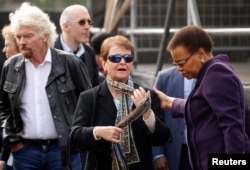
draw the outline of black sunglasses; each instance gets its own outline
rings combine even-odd
[[[78,21],[78,24],[82,26],[86,24],[87,22],[89,25],[93,25],[95,23],[89,19],[85,20],[86,19],[80,19],[82,20]]]
[[[122,59],[123,58],[125,62],[125,63],[129,63],[133,61],[134,58],[133,55],[129,54],[122,55],[118,54],[114,54],[116,55],[111,55],[107,57],[108,60],[114,63],[120,63]]]

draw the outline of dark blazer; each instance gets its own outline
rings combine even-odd
[[[106,81],[103,81],[100,85],[85,92],[80,95],[77,106],[75,114],[73,120],[72,143],[77,147],[82,150],[91,150],[91,153],[95,154],[99,170],[111,170],[111,164],[112,160],[111,157],[110,142],[101,139],[96,141],[93,135],[93,130],[95,126],[113,126],[115,122],[117,111],[116,107],[114,103],[113,98],[108,88]],[[133,136],[135,141],[138,152],[140,159],[140,163],[133,164],[129,166],[129,170],[138,170],[142,169],[153,170],[152,151],[152,145],[162,145],[166,143],[170,136],[170,132],[167,126],[157,117],[163,114],[159,106],[159,102],[155,94],[152,91],[151,96],[152,102],[151,107],[154,111],[156,115],[156,125],[154,133],[150,133],[142,118],[142,116],[132,123]],[[86,162],[89,167],[86,167],[86,170],[90,170],[90,167],[93,163],[90,157],[88,157]],[[139,87],[135,84],[135,88]]]
[[[153,156],[162,155],[166,156],[168,160],[169,166],[171,170],[179,170],[180,160],[181,156],[181,152],[184,136],[185,135],[184,128],[184,119],[182,118],[173,118],[170,110],[165,110],[164,113],[164,119],[165,123],[169,126],[171,133],[171,140],[163,146],[161,146],[153,147]],[[176,68],[177,67],[172,67],[159,72],[157,77],[155,86],[161,91],[168,95],[173,97],[184,98],[184,77],[180,74]]]
[[[89,45],[83,44],[85,51],[85,53],[80,57],[81,59],[85,64],[87,68],[91,82],[93,87],[99,84],[99,79],[98,68],[95,57],[95,53],[94,51]],[[63,50],[63,49],[60,38],[62,36],[60,35],[59,35],[55,43],[54,47],[58,49]]]

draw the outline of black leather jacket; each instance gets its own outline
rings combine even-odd
[[[79,58],[83,61],[87,68],[91,82],[93,87],[98,85],[99,84],[99,80],[98,67],[96,61],[95,54],[94,50],[90,46],[83,43],[82,44],[83,46],[85,51],[83,55]],[[54,47],[60,50],[63,50],[63,47],[61,43],[61,35],[59,35],[55,42],[55,43]]]
[[[61,148],[66,146],[71,127],[72,119],[79,95],[81,92],[91,88],[91,84],[86,67],[80,59],[70,54],[51,48],[52,60],[52,67],[48,79],[46,87],[46,91],[55,125],[58,134],[59,144]],[[8,59],[4,64],[1,77],[0,88],[0,98],[1,118],[3,130],[3,142],[6,147],[16,144],[20,141],[20,133],[22,133],[23,127],[23,123],[20,114],[19,106],[25,83],[26,76],[25,75],[25,66],[24,57],[20,54],[19,54]],[[44,122],[44,130],[46,130],[46,122]]]

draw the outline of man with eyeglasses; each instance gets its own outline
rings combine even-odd
[[[70,53],[73,53],[82,60],[85,64],[88,70],[90,79],[93,87],[99,84],[99,79],[97,63],[96,62],[94,50],[88,45],[89,41],[90,31],[90,27],[93,23],[87,8],[85,6],[76,4],[67,7],[64,9],[60,17],[60,25],[62,33],[59,35],[55,43],[55,48],[57,48]]]
[[[98,67],[96,62],[94,50],[88,45],[89,41],[90,32],[90,28],[93,23],[87,8],[84,5],[75,4],[65,8],[61,14],[60,19],[60,26],[62,33],[58,37],[55,43],[55,48],[74,54],[82,60],[86,66],[88,71],[91,82],[93,87],[99,84],[99,80]],[[82,167],[84,167],[85,162],[86,154],[85,152],[81,152]]]

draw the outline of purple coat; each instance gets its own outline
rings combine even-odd
[[[174,117],[182,117],[184,114],[187,126],[187,139],[190,152],[190,159],[193,169],[194,170],[208,170],[208,154],[225,153],[250,153],[250,142],[245,132],[244,97],[243,87],[239,79],[236,75],[233,69],[229,64],[227,55],[218,55],[204,64],[197,77],[197,84],[187,100],[183,99],[175,99],[172,108],[172,113]]]

